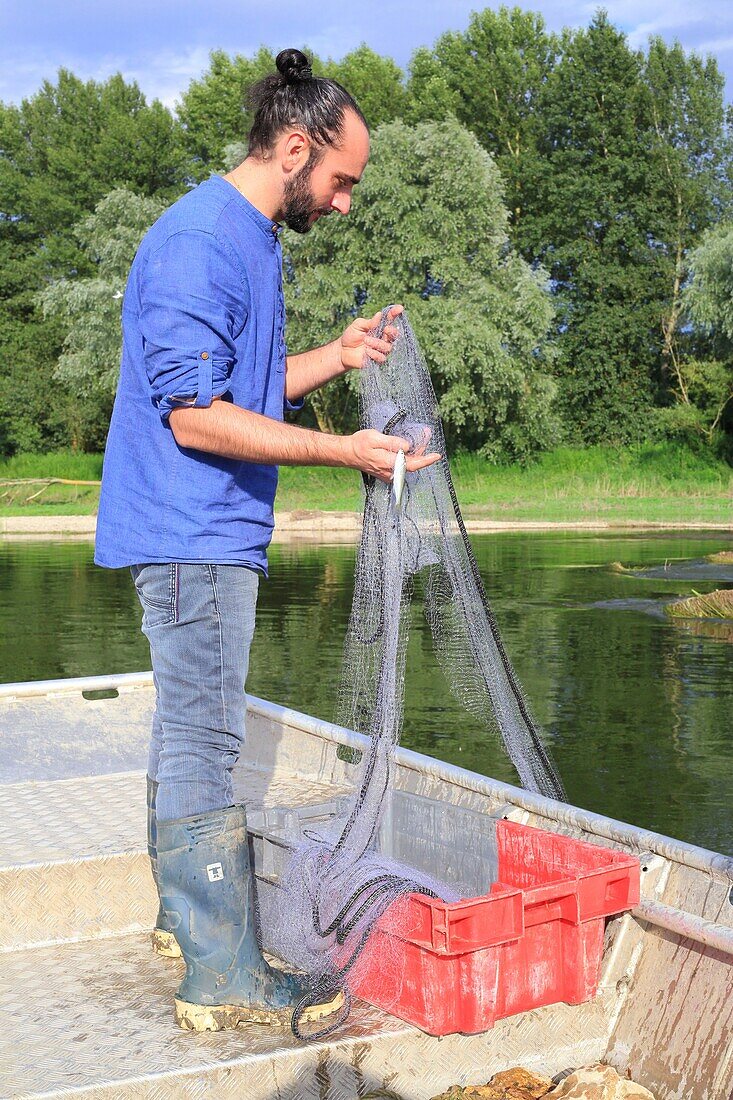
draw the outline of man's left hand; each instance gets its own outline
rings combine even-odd
[[[337,342],[343,368],[348,370],[362,367],[366,356],[380,364],[384,362],[398,334],[397,327],[387,324],[384,329],[382,338],[378,339],[368,334],[377,327],[381,320],[381,310],[371,318],[357,318],[345,331]],[[394,320],[403,310],[403,305],[393,305],[388,314],[388,321]]]

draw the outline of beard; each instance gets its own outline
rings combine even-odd
[[[300,234],[308,233],[315,222],[313,215],[320,212],[310,185],[310,177],[317,162],[312,154],[303,168],[295,175],[288,178],[284,186],[282,219],[289,229]]]

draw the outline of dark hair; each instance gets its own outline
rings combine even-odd
[[[280,52],[276,59],[277,72],[263,78],[251,87],[248,94],[248,104],[254,112],[254,120],[249,136],[249,155],[260,155],[271,149],[280,133],[291,125],[302,128],[317,146],[336,145],[343,137],[345,111],[351,110],[367,125],[362,113],[352,96],[337,81],[313,76],[311,65],[306,55],[296,49],[287,49]]]

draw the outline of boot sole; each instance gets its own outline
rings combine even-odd
[[[180,1027],[186,1030],[197,1032],[209,1032],[235,1028],[241,1024],[253,1023],[274,1026],[289,1026],[292,1018],[292,1009],[273,1009],[262,1006],[235,1006],[231,1005],[211,1006],[200,1005],[187,1002],[175,998],[175,1008],[176,1020]],[[344,995],[340,992],[330,1001],[323,1004],[311,1006],[302,1013],[301,1020],[305,1022],[313,1022],[339,1010],[344,1005]]]
[[[173,933],[156,928],[152,931],[151,936],[152,945],[155,952],[160,955],[167,958],[181,958],[182,954],[181,949]]]

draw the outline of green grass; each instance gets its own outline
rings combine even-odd
[[[671,444],[653,444],[632,448],[593,447],[584,450],[562,447],[541,456],[531,467],[493,466],[476,455],[458,454],[450,461],[458,497],[466,517],[504,521],[569,522],[594,522],[717,523],[729,526],[733,520],[733,470],[724,463]],[[279,510],[358,511],[362,503],[360,477],[351,470],[283,467],[280,474]],[[29,499],[41,485],[0,486],[0,515],[48,515],[93,514],[97,507],[98,487],[49,485],[35,499]],[[77,480],[98,480],[101,475],[101,456],[61,452],[47,455],[23,455],[0,463],[0,479],[59,477]]]
[[[597,446],[585,449],[562,447],[542,455],[530,467],[490,467],[476,455],[458,455],[451,465],[462,509],[467,517],[501,520],[531,520],[561,522],[603,521],[732,523],[733,517],[733,469],[717,459],[699,456],[686,448],[665,443],[623,448]]]
[[[94,454],[86,454],[70,451],[60,451],[46,454],[22,454],[0,460],[0,479],[31,478],[41,478],[54,477],[85,480],[100,480],[102,473],[102,455]]]
[[[0,461],[0,515],[85,515],[97,513],[100,487],[93,485],[64,485],[52,484],[44,486],[42,482],[30,483],[30,479],[61,478],[77,481],[100,481],[102,472],[102,455],[82,454],[70,451],[60,451],[46,454],[22,454]],[[27,484],[7,484],[13,481],[28,481]]]

